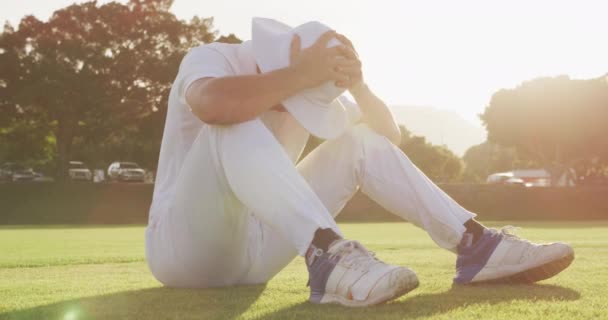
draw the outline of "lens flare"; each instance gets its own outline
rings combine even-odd
[[[70,311],[66,312],[63,318],[65,320],[77,320],[78,318],[79,311],[74,309],[72,310],[68,310]]]

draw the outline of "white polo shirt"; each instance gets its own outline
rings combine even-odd
[[[168,210],[180,171],[192,144],[203,127],[207,125],[194,115],[186,102],[185,95],[187,88],[195,81],[202,78],[257,74],[256,63],[250,41],[239,44],[212,43],[193,48],[183,59],[169,95],[167,115],[162,141],[153,197],[150,213],[150,217],[161,215]],[[297,161],[309,137],[309,133],[287,112],[270,111],[261,114],[260,118],[277,139],[293,162]],[[349,112],[349,117],[353,123],[359,120],[361,114],[358,107],[353,102],[343,101]]]

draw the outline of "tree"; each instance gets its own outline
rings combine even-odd
[[[572,167],[581,162],[588,162],[592,159],[596,159],[598,165],[605,166],[608,159],[608,140],[604,138],[608,135],[608,83],[604,77],[590,80],[574,80],[564,76],[550,78],[541,78],[525,82],[513,89],[504,89],[495,93],[481,117],[488,131],[488,141],[508,147],[514,147],[521,159],[532,161],[547,169]]]
[[[0,39],[0,109],[4,116],[0,124],[4,129],[25,120],[32,129],[50,134],[56,146],[55,152],[60,171],[74,153],[73,147],[77,147],[80,155],[90,152],[89,157],[120,157],[145,150],[147,162],[156,162],[169,90],[182,57],[191,47],[213,41],[217,35],[212,29],[212,19],[193,18],[190,22],[181,21],[168,11],[172,0],[131,0],[127,4],[111,3],[98,5],[95,1],[72,5],[55,12],[46,23],[31,16],[23,18],[17,30],[6,24]]]
[[[23,163],[26,165],[36,167],[44,167],[49,165],[49,161],[54,151],[55,142],[52,136],[49,136],[47,131],[41,129],[31,122],[25,119],[19,119],[14,121],[8,126],[0,127],[0,159],[7,161]]]
[[[232,33],[227,36],[221,36],[215,41],[219,42],[237,44],[243,42],[237,37],[233,34]]]
[[[462,174],[463,166],[461,159],[446,147],[434,145],[426,141],[426,137],[412,135],[402,124],[400,128],[402,136],[400,148],[420,170],[424,172],[429,178],[435,182],[453,182],[459,180]]]
[[[444,146],[436,146],[428,143],[424,137],[412,135],[403,125],[399,125],[402,137],[400,148],[418,168],[422,170],[430,179],[436,182],[452,182],[459,179],[463,170],[463,165],[461,160],[452,152]],[[325,140],[311,136],[302,153],[302,158],[304,157],[322,143]]]
[[[516,167],[521,165],[525,167],[531,166],[532,164],[525,163],[519,160],[516,150],[513,147],[509,148],[486,141],[484,143],[470,147],[462,158],[465,164],[465,171],[463,175],[463,180],[467,182],[484,182],[490,174],[512,170]]]

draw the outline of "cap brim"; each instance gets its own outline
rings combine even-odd
[[[303,95],[296,95],[283,100],[283,105],[298,122],[309,132],[315,136],[324,139],[332,139],[337,137],[343,133],[348,124],[348,118],[344,106],[339,99],[335,99],[328,106],[312,100]]]

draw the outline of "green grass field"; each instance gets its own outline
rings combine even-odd
[[[519,234],[533,240],[565,240],[575,247],[577,257],[569,269],[556,277],[533,285],[492,285],[452,288],[451,283],[455,258],[453,254],[437,248],[423,231],[404,223],[341,224],[346,237],[359,240],[386,261],[409,266],[417,272],[421,283],[418,289],[388,304],[364,309],[350,309],[338,306],[316,306],[308,303],[307,273],[302,259],[297,259],[265,286],[254,286],[199,290],[163,288],[148,271],[144,259],[144,228],[140,226],[100,227],[72,227],[0,226],[0,319],[309,319],[544,319],[607,319],[608,298],[608,222],[523,223]]]

